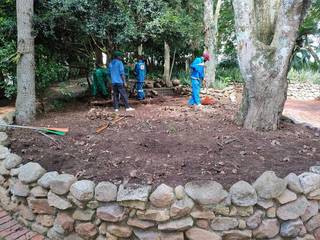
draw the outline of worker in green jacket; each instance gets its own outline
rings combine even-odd
[[[107,76],[106,69],[104,69],[101,65],[97,64],[96,63],[96,68],[93,74],[92,93],[92,94],[95,98],[97,94],[97,91],[99,91],[102,93],[103,97],[107,98],[109,95],[109,94],[106,87]]]

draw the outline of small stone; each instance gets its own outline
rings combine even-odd
[[[301,197],[296,200],[296,201],[289,203],[285,205],[280,206],[277,211],[277,215],[280,219],[285,221],[288,220],[293,220],[298,218],[304,214],[306,210],[309,205],[309,203],[305,197]]]
[[[316,229],[320,227],[320,214],[316,214],[318,215],[313,216],[305,225],[306,228],[309,233],[311,233]]]
[[[175,188],[175,193],[177,200],[181,200],[184,199],[185,195],[185,191],[183,186],[180,185]]]
[[[42,235],[46,235],[47,231],[48,233],[48,228],[37,223],[33,223],[31,226],[32,231],[36,232]]]
[[[69,190],[71,186],[76,180],[76,179],[73,175],[67,174],[61,174],[50,180],[50,188],[52,192],[59,195],[63,195],[69,192]]]
[[[153,205],[157,207],[162,208],[170,206],[174,200],[174,195],[173,188],[170,187],[164,184],[161,184],[161,185],[157,187],[155,191],[150,195],[150,200]]]
[[[230,188],[230,191],[232,203],[238,206],[245,206],[243,207],[250,206],[254,206],[257,202],[257,195],[255,189],[248,183],[244,181],[239,181]]]
[[[318,214],[318,202],[316,201],[309,201],[309,205],[310,204],[307,208],[305,212],[301,217],[302,221],[305,222],[307,221],[312,217]]]
[[[193,218],[198,219],[206,219],[211,220],[216,217],[215,216],[215,215],[211,210],[207,209],[202,209],[196,208],[195,210],[194,208],[190,214]]]
[[[193,219],[190,217],[185,217],[187,218],[183,218],[176,220],[171,221],[166,223],[162,223],[158,224],[158,229],[162,231],[183,231],[188,229],[192,227],[193,225]]]
[[[246,229],[247,225],[246,226],[246,221],[241,219],[238,220],[239,224],[238,228],[242,230]]]
[[[320,200],[320,189],[316,189],[318,190],[313,191],[308,194],[307,198],[311,200]]]
[[[101,182],[96,186],[95,191],[95,199],[102,202],[108,202],[115,201],[117,197],[117,186],[112,183],[108,182]]]
[[[299,174],[299,178],[303,191],[304,194],[307,194],[319,188],[320,188],[320,175],[318,174],[307,172],[300,175]]]
[[[140,240],[160,240],[160,236],[159,232],[153,231],[143,231],[138,229],[133,231],[135,236]]]
[[[29,195],[30,189],[29,191],[29,186],[24,184],[19,181],[18,181],[12,186],[11,190],[11,193],[16,196],[23,197],[27,197]]]
[[[94,210],[86,209],[87,210],[76,209],[72,216],[73,219],[81,221],[91,221],[93,218],[95,212]]]
[[[58,172],[54,171],[55,172],[48,172],[43,175],[37,182],[41,187],[48,189],[50,186],[51,181],[57,177],[59,175]]]
[[[125,185],[120,185],[117,197],[117,201],[121,202],[122,201],[138,201],[147,202],[148,200],[149,194],[151,190],[151,186],[142,185],[136,184],[129,184]]]
[[[263,216],[264,216],[264,212],[260,210],[257,210],[252,216],[247,219],[246,223],[249,229],[255,229],[261,224]]]
[[[96,201],[92,200],[94,201],[90,201],[87,203],[87,207],[93,210],[98,208],[100,205],[98,201]]]
[[[30,199],[29,201],[29,205],[34,213],[41,214],[46,214],[53,215],[55,213],[55,209],[49,206],[48,200],[46,199]]]
[[[320,166],[311,166],[310,168],[310,172],[318,174],[320,174]]]
[[[0,175],[6,176],[10,175],[10,171],[9,170],[5,168],[4,161],[0,161]]]
[[[222,238],[217,234],[216,233],[205,230],[198,228],[192,228],[187,231],[186,232],[185,234],[188,240],[221,240]]]
[[[280,230],[280,226],[278,220],[276,219],[269,219],[262,221],[262,223],[257,229],[253,230],[253,233],[254,239],[265,239],[265,238],[269,239],[274,237],[277,236]]]
[[[10,153],[10,151],[7,147],[0,145],[0,160],[4,160]]]
[[[52,228],[47,232],[47,237],[51,240],[60,240],[64,239],[64,236],[63,235],[58,233]]]
[[[70,192],[77,200],[82,201],[89,201],[93,198],[95,185],[93,181],[85,180],[80,180],[82,181],[78,181],[72,184],[70,188]]]
[[[6,169],[11,170],[11,169],[16,167],[22,163],[22,158],[16,154],[11,153],[5,158],[4,163],[4,165]]]
[[[252,232],[247,230],[243,231],[235,230],[231,230],[233,231],[228,231],[224,232],[223,236],[223,240],[251,240],[252,238]]]
[[[57,216],[57,217],[54,222],[54,229],[57,233],[62,234],[70,233],[73,231],[74,227],[74,220],[72,217],[65,213],[61,213],[61,211]]]
[[[223,189],[222,185],[216,182],[212,181],[196,181],[188,183],[187,183],[185,187],[185,191],[192,199],[200,204],[205,205],[213,204],[217,204],[223,201],[228,195],[228,193]]]
[[[33,213],[31,209],[26,206],[22,204],[21,205],[20,204],[18,208],[19,212],[19,215],[23,217],[25,219],[29,221],[33,221],[35,219],[35,215]]]
[[[67,196],[67,200],[69,201],[73,204],[74,204],[79,208],[84,209],[86,206],[86,202],[82,202],[76,199],[73,195],[69,193]]]
[[[30,192],[31,196],[35,197],[36,198],[47,197],[48,193],[48,191],[40,186],[35,186],[37,187],[32,188]]]
[[[83,240],[83,238],[82,238],[77,234],[73,233],[63,238],[63,240]],[[104,237],[103,239],[100,240],[106,240]],[[97,239],[95,240],[99,240],[101,239]],[[108,240],[110,239],[106,239]]]
[[[124,208],[116,204],[110,204],[105,206],[104,206],[97,209],[97,217],[102,220],[104,221],[111,222],[119,222],[125,219],[126,215],[126,212]]]
[[[21,182],[26,183],[32,183],[37,181],[46,171],[40,165],[40,164],[34,162],[30,162],[20,167],[19,173],[18,177]]]
[[[152,227],[155,226],[155,223],[150,221],[145,221],[135,218],[129,218],[127,222],[128,225],[134,227],[136,227],[142,229],[147,229]]]
[[[17,177],[19,173],[20,169],[18,168],[14,168],[10,170],[10,176]]]
[[[91,223],[80,223],[82,224],[78,224],[75,229],[78,234],[82,237],[86,239],[91,239],[95,237],[98,233],[97,229],[95,225]]]
[[[253,213],[253,207],[251,206],[247,207],[232,207],[235,208],[236,215],[243,217],[247,217],[252,215]],[[230,216],[232,216],[231,214],[231,210],[230,212]]]
[[[253,185],[259,197],[263,198],[264,199],[271,199],[279,197],[285,190],[287,185],[287,181],[277,177],[275,173],[271,171],[266,171],[268,172],[263,173],[255,182]]]
[[[224,231],[237,228],[239,223],[238,224],[238,220],[236,218],[224,217],[217,217],[213,219],[211,223],[211,227],[213,230],[220,231]]]
[[[57,195],[50,191],[48,194],[48,201],[49,205],[56,208],[61,210],[65,210],[71,208],[72,206],[72,204],[64,198],[61,197]]]
[[[285,204],[289,202],[295,201],[297,199],[297,195],[293,192],[289,190],[286,189],[277,199],[278,200],[280,204]]]
[[[181,200],[176,201],[171,207],[170,210],[170,216],[175,219],[175,218],[179,218],[187,215],[190,213],[194,206],[194,203],[189,197],[185,196],[185,198]]]
[[[43,226],[48,227],[52,227],[54,223],[55,219],[54,216],[50,215],[37,215],[36,220],[36,222],[42,225]]]
[[[267,209],[273,206],[274,204],[272,200],[259,199],[257,203],[257,205],[258,205],[263,208],[266,209]]]
[[[8,135],[4,132],[0,132],[0,145],[7,146],[9,145],[10,141]]]
[[[184,240],[184,235],[182,232],[178,232],[174,233],[176,232],[171,233],[167,232],[169,233],[165,232],[160,232],[160,240]]]
[[[203,229],[209,229],[209,224],[208,220],[202,219],[198,219],[196,222],[196,226]]]
[[[113,224],[108,226],[107,227],[107,231],[115,236],[123,238],[129,238],[132,234],[132,229],[131,227],[115,225]]]
[[[277,209],[274,207],[270,208],[267,210],[267,217],[270,218],[276,218],[276,213]]]
[[[170,219],[169,210],[167,209],[156,209],[150,208],[143,212],[144,211],[137,211],[137,217],[142,220],[149,220],[153,221],[162,222],[166,221]]]
[[[229,216],[230,214],[230,208],[228,207],[223,204],[216,204],[218,205],[214,205],[212,208],[212,209],[216,215]]]
[[[298,220],[290,221],[285,222],[281,224],[280,236],[285,237],[290,238],[297,237],[301,231],[302,231],[304,227],[303,223],[299,218]]]

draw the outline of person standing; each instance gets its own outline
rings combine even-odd
[[[204,79],[204,68],[205,62],[210,60],[210,57],[208,53],[204,53],[202,57],[197,57],[192,63],[190,67],[191,69],[191,80],[192,90],[192,94],[188,102],[188,104],[192,106],[194,105],[199,107],[201,106],[200,91],[202,83]]]
[[[135,65],[134,73],[136,77],[137,81],[136,86],[137,94],[137,98],[138,100],[142,100],[146,97],[145,96],[143,88],[146,75],[146,67],[145,63],[143,59],[143,56],[140,55],[138,58],[138,60]]]
[[[97,92],[100,91],[105,99],[106,98],[107,98],[109,94],[108,93],[105,82],[106,82],[107,78],[106,70],[99,64],[96,64],[96,68],[93,74],[92,92],[92,96],[95,97],[97,96]]]
[[[124,66],[122,61],[123,53],[117,50],[114,54],[114,58],[109,65],[109,68],[111,77],[113,92],[113,101],[114,109],[117,113],[119,110],[119,101],[120,95],[122,96],[125,105],[126,111],[133,111],[134,109],[129,106],[128,97],[125,87],[126,83],[125,82],[125,75]]]

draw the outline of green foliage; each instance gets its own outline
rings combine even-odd
[[[320,84],[320,72],[318,72],[311,70],[304,70],[306,69],[298,70],[292,69],[288,74],[288,78],[291,83],[298,83],[300,82],[305,83],[309,83]]]
[[[177,77],[180,81],[180,84],[184,86],[191,86],[190,74],[185,71],[180,71],[177,73]]]

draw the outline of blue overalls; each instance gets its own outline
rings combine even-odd
[[[192,90],[192,94],[188,102],[189,105],[200,105],[201,103],[200,95],[200,91],[203,79],[204,79],[204,61],[202,57],[197,57],[192,63],[190,67],[191,69],[191,76]]]
[[[146,66],[144,61],[143,60],[139,60],[135,65],[135,67],[134,71],[136,76],[137,82],[136,86],[137,94],[137,98],[138,100],[142,100],[146,97],[145,96],[143,88],[146,74]]]

